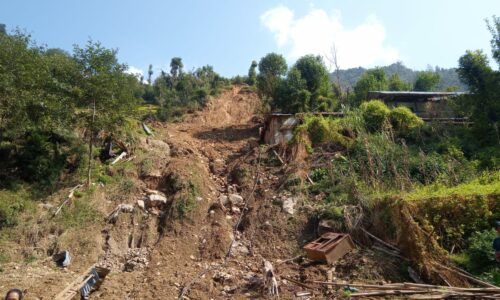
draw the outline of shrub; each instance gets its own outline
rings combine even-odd
[[[29,200],[29,194],[23,190],[15,192],[5,191],[0,191],[0,229],[7,227],[12,227],[17,225],[19,220],[19,214],[27,209],[32,207],[33,203]]]
[[[372,132],[381,130],[384,124],[388,118],[390,113],[389,109],[382,101],[378,100],[372,100],[364,103],[360,106],[365,123],[367,129]]]
[[[310,146],[314,147],[327,142],[332,142],[349,149],[352,145],[352,141],[348,138],[342,135],[341,132],[342,128],[336,120],[319,116],[305,116],[304,120],[302,125],[298,126],[294,134],[295,138],[295,141],[305,140],[299,138],[301,134],[306,133],[310,141],[311,145],[306,145],[306,148]]]
[[[404,106],[400,106],[395,108],[390,112],[389,117],[391,123],[395,129],[404,132],[406,132],[415,128],[419,127],[424,124],[423,120],[420,118],[408,108]]]
[[[102,218],[102,214],[89,203],[87,199],[75,199],[71,204],[71,205],[63,207],[62,213],[57,216],[58,221],[62,223],[65,228],[81,228],[94,223],[98,222]]]
[[[469,247],[466,251],[468,258],[467,268],[473,272],[482,272],[488,270],[493,264],[494,258],[492,248],[492,241],[498,236],[495,230],[492,229],[474,233],[469,240]]]

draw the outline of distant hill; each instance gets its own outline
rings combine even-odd
[[[459,91],[466,91],[467,87],[459,80],[458,75],[455,68],[448,69],[436,67],[433,71],[437,72],[440,76],[441,80],[437,90],[441,91],[450,86],[455,86],[459,87]],[[397,73],[402,80],[409,82],[413,84],[415,80],[418,71],[413,70],[405,66],[400,62],[398,62],[387,66],[381,67],[386,73],[388,78],[394,74]],[[359,78],[367,69],[360,67],[356,68],[352,68],[343,70],[340,70],[340,78],[341,82],[344,86],[353,87]],[[335,80],[335,73],[331,73],[332,80]]]

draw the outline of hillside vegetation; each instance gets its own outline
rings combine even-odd
[[[93,296],[105,299],[265,298],[274,296],[262,267],[265,261],[275,266],[276,283],[283,299],[295,299],[297,292],[307,288],[318,298],[348,297],[355,291],[349,288],[332,289],[316,282],[329,280],[370,283],[420,281],[444,286],[469,287],[479,284],[470,275],[500,286],[500,273],[492,255],[493,223],[500,219],[500,142],[498,124],[500,108],[500,69],[492,66],[483,51],[467,51],[460,59],[456,70],[434,70],[413,74],[400,64],[367,70],[356,79],[333,80],[321,56],[305,55],[289,66],[283,56],[273,52],[250,64],[247,77],[223,78],[209,65],[185,72],[181,57],[170,58],[170,68],[154,75],[152,65],[145,79],[128,73],[128,67],[117,59],[117,51],[92,40],[69,53],[38,45],[23,31],[0,32],[0,286],[23,286],[39,298],[52,299],[92,264],[112,271]],[[457,90],[468,89],[469,93],[450,100],[455,113],[466,118],[467,123],[425,122],[405,106],[390,108],[383,101],[366,99],[370,90]],[[350,234],[358,247],[331,266],[309,260],[304,256],[303,245],[318,237],[323,228]],[[261,139],[270,113],[288,113],[296,118],[291,140],[275,145],[265,145]],[[500,65],[500,18],[493,17],[489,24],[494,62]],[[69,250],[73,258],[70,266],[62,271],[50,259],[62,250]],[[456,271],[457,266],[471,273],[465,277]],[[316,112],[337,112],[322,116]]]
[[[451,87],[456,88],[457,91],[467,91],[467,85],[461,81],[457,72],[456,68],[444,68],[437,67],[431,68],[429,70],[440,76],[440,83],[434,89],[438,91],[445,91]],[[419,72],[407,67],[402,62],[398,62],[387,66],[380,67],[386,74],[389,77],[396,75],[402,80],[413,84],[416,80]],[[361,67],[356,68],[344,69],[339,71],[339,75],[341,84],[347,87],[353,88],[356,84],[356,83],[368,69]],[[336,80],[336,73],[334,72],[329,75],[332,81]]]

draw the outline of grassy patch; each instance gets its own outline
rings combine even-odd
[[[496,194],[500,195],[500,171],[490,173],[485,173],[481,176],[469,182],[461,184],[451,187],[447,187],[441,184],[435,184],[427,186],[424,186],[413,191],[402,195],[405,200],[416,200],[426,198],[448,197],[456,195],[463,196],[461,197],[476,195],[489,195]]]
[[[87,199],[83,198],[84,199],[76,199],[72,201],[70,205],[65,206],[62,210],[62,212],[58,215],[57,220],[64,228],[75,228],[84,227],[87,225],[98,222],[103,218],[102,214],[89,203]]]
[[[35,210],[35,203],[32,201],[30,193],[23,188],[14,191],[4,190],[0,190],[0,230],[3,228],[12,227],[17,225],[19,221],[19,215],[26,210],[31,211]]]

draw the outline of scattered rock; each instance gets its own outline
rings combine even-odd
[[[163,195],[159,194],[151,194],[147,196],[145,200],[145,205],[147,209],[154,208],[160,208],[164,206],[167,202],[167,198]]]
[[[217,282],[222,284],[230,282],[232,282],[233,276],[230,274],[222,271],[218,271],[213,275],[212,279]]]
[[[294,207],[297,201],[297,198],[295,197],[288,197],[283,200],[282,207],[283,211],[289,214],[293,215],[295,211]]]
[[[144,200],[137,200],[137,206],[142,209],[145,210],[145,204]]]
[[[149,253],[147,249],[148,248],[133,248],[135,249],[130,249],[128,250],[125,258],[124,271],[130,272],[134,270],[141,269],[143,269],[148,266],[149,262]]]
[[[244,200],[243,197],[237,194],[229,194],[229,200],[233,206],[240,206],[244,204]]]
[[[220,195],[219,200],[220,204],[224,206],[229,203],[229,199],[228,196],[224,195]]]
[[[149,142],[149,146],[150,144],[155,150],[159,150],[160,151],[166,156],[170,156],[170,146],[166,143],[165,142],[160,140],[151,139],[147,142]]]

